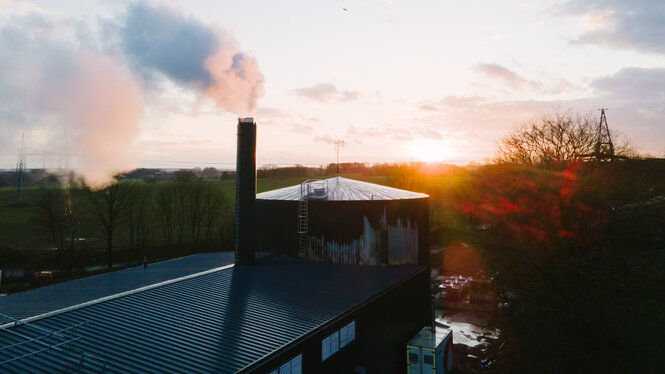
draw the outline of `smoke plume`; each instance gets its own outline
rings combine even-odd
[[[129,5],[125,12],[95,28],[81,20],[51,16],[46,12],[6,14],[0,19],[0,129],[3,133],[0,144],[4,149],[13,148],[10,141],[21,132],[31,129],[52,136],[67,129],[77,164],[90,184],[97,185],[107,182],[114,173],[134,166],[129,150],[139,131],[141,115],[145,105],[141,95],[165,87],[155,83],[165,79],[188,89],[201,99],[210,98],[221,109],[243,114],[253,110],[263,93],[263,78],[255,58],[241,51],[235,39],[220,27],[206,24],[197,19],[184,15],[173,9],[158,5],[136,3]]]
[[[138,124],[142,108],[139,86],[133,74],[116,59],[89,51],[80,51],[73,56],[72,65],[76,71],[60,86],[61,90],[48,98],[51,102],[51,111],[58,114],[61,120],[75,128],[75,142],[79,159],[79,166],[90,184],[97,185],[102,184],[110,178],[115,171],[132,167],[134,163],[127,150],[138,133]]]
[[[120,31],[122,47],[136,70],[140,72],[149,81],[163,76],[177,83],[188,87],[212,99],[220,108],[240,114],[254,110],[258,100],[263,94],[263,75],[259,70],[257,60],[241,51],[235,39],[220,27],[207,25],[196,19],[180,14],[175,10],[167,7],[137,3],[128,8],[124,24]]]
[[[86,49],[72,43],[49,38],[40,33],[10,25],[0,28],[0,98],[6,98],[0,102],[0,122],[4,122],[10,133],[31,128],[45,132],[60,133],[61,129],[66,128],[73,141],[71,150],[84,174],[88,183],[95,185],[103,183],[116,171],[133,165],[125,152],[138,132],[138,123],[142,108],[138,80],[119,56],[105,55],[93,50]]]

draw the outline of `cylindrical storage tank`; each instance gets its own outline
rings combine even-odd
[[[257,221],[256,230],[256,251],[279,253],[315,260],[340,263],[373,265],[386,264],[390,265],[413,264],[429,265],[429,195],[340,177],[336,177],[324,180],[309,181],[302,184],[258,194],[256,202]]]

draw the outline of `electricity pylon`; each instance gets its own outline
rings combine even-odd
[[[25,181],[26,167],[26,159],[24,138],[24,134],[22,134],[21,143],[19,150],[17,163],[15,175],[15,195],[16,203],[21,203],[25,201],[25,197],[23,189],[23,185]]]
[[[606,108],[601,108],[601,115],[599,124],[598,128],[597,137],[596,143],[594,149],[594,155],[596,159],[600,161],[607,160],[611,160],[615,158],[615,152],[607,122],[605,112]]]

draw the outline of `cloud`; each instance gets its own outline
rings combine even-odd
[[[37,12],[43,12],[43,10],[36,5],[29,2],[23,1],[18,2],[11,0],[0,0],[0,16],[11,15],[24,15]]]
[[[515,125],[558,109],[565,110],[570,108],[583,114],[598,118],[598,108],[608,108],[608,122],[613,130],[629,135],[634,145],[649,152],[656,153],[662,150],[665,131],[663,124],[663,113],[665,113],[665,68],[624,68],[611,75],[598,77],[591,80],[590,87],[593,93],[584,97],[565,100],[497,100],[490,97],[465,97],[449,96],[439,100],[428,100],[419,104],[423,116],[417,119],[418,122],[433,129],[442,131],[448,139],[448,132],[463,133],[459,138],[474,139],[474,146],[483,145],[486,149],[478,151],[486,154],[492,150],[492,144]]]
[[[336,139],[335,139],[328,135],[324,135],[326,136],[317,136],[313,138],[315,142],[322,142],[328,144],[334,144],[334,143]]]
[[[440,109],[436,103],[426,102],[425,102],[419,106],[419,109],[426,111],[439,111]]]
[[[258,116],[274,118],[272,117],[290,117],[290,114],[283,110],[278,108],[270,107],[260,107],[255,110],[254,114]]]
[[[258,99],[263,95],[264,77],[259,69],[257,60],[239,49],[237,41],[223,29],[205,24],[197,19],[183,15],[168,7],[143,3],[134,3],[128,7],[127,12],[121,17],[120,40],[122,49],[136,70],[149,80],[157,79],[161,75],[204,94],[210,98],[222,109],[237,113],[252,112],[256,107]]]
[[[621,97],[630,100],[657,100],[664,104],[665,94],[665,68],[625,68],[612,75],[598,78],[592,81],[591,86],[606,95],[613,97]]]
[[[219,42],[214,30],[204,25],[197,20],[184,17],[165,7],[156,7],[143,3],[131,4],[123,16],[124,26],[120,29],[121,45],[123,50],[137,70],[150,79],[153,74],[158,72],[181,84],[189,84],[205,86],[212,84],[212,78],[210,74],[205,68],[203,62],[217,50]]]
[[[578,20],[586,29],[574,42],[578,43],[602,45],[607,47],[659,53],[665,53],[665,28],[665,3],[661,0],[635,0],[631,1],[619,0],[575,0],[556,7],[550,10],[550,14],[556,16],[571,16]]]
[[[483,73],[491,78],[500,80],[509,85],[519,88],[526,87],[535,90],[540,90],[544,87],[543,83],[526,79],[514,72],[501,65],[494,63],[482,63],[475,66],[475,69]]]
[[[439,140],[443,139],[441,133],[435,130],[428,128],[427,129],[423,129],[417,132],[422,137],[432,139]]]
[[[359,91],[343,90],[339,90],[334,84],[328,83],[320,83],[313,86],[295,89],[294,93],[298,96],[306,100],[316,102],[323,103],[331,101],[348,102],[357,100],[359,96]]]
[[[443,136],[439,130],[433,126],[428,125],[424,126],[405,126],[385,125],[387,126],[364,128],[358,129],[353,126],[347,128],[345,139],[353,140],[355,141],[369,139],[391,139],[399,141],[409,141],[417,138],[421,138],[437,140],[442,140]]]
[[[469,96],[465,97],[461,96],[450,95],[443,98],[445,99],[432,101],[432,100],[422,102],[419,106],[419,109],[426,111],[436,112],[440,111],[444,109],[462,109],[477,105],[487,101],[487,99],[479,96]]]
[[[311,134],[314,130],[313,126],[298,124],[292,124],[289,129],[288,131],[295,133],[306,134]]]

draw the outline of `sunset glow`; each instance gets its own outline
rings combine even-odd
[[[104,172],[134,167],[235,167],[235,118],[253,115],[259,126],[258,164],[326,164],[336,161],[330,139],[344,139],[343,160],[349,162],[481,162],[495,155],[497,141],[515,125],[562,107],[597,118],[597,108],[606,107],[609,126],[629,137],[638,150],[661,156],[664,145],[665,47],[653,23],[637,19],[659,12],[646,4],[612,3],[600,14],[594,2],[520,1],[482,3],[482,13],[477,2],[353,1],[227,2],[165,0],[152,2],[90,1],[84,6],[71,2],[0,0],[0,97],[13,98],[0,102],[0,147],[7,151],[0,156],[0,168],[14,168],[21,135],[25,134],[28,167],[55,168],[65,152],[74,168],[88,168],[90,160]],[[89,142],[96,132],[115,135],[108,140],[115,157],[108,158],[105,149]],[[69,105],[101,84],[109,87],[105,94],[90,94],[87,110]],[[112,109],[97,106],[106,101]],[[111,109],[115,116],[102,115]]]
[[[444,142],[438,141],[427,141],[426,140],[413,142],[409,147],[409,157],[415,161],[428,162],[445,162],[454,163],[459,160],[459,155],[454,154],[449,147],[446,146]]]

